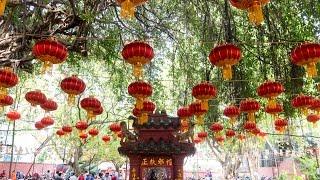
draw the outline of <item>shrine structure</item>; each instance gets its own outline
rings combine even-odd
[[[179,139],[180,129],[180,119],[176,117],[169,117],[165,112],[157,113],[149,115],[148,122],[142,125],[138,125],[136,117],[134,120],[133,126],[136,138],[127,139],[121,142],[121,147],[118,148],[119,153],[128,157],[130,161],[130,180],[147,180],[151,179],[172,180],[183,180],[183,168],[184,158],[195,153],[195,148],[194,143],[185,139],[183,140]]]

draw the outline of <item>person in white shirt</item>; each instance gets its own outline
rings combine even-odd
[[[74,172],[72,172],[70,177],[69,180],[77,180],[78,179]]]

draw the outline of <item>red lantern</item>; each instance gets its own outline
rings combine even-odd
[[[40,105],[46,102],[47,99],[46,98],[45,94],[43,94],[40,90],[36,90],[34,91],[30,91],[26,93],[25,98],[29,103],[31,103],[32,106]]]
[[[254,99],[249,98],[245,100],[242,100],[240,103],[240,111],[243,112],[248,113],[248,120],[251,121],[255,121],[255,115],[254,113],[258,111],[259,111],[260,107],[260,106],[259,102]]]
[[[235,136],[236,134],[234,130],[230,129],[229,128],[226,132],[226,136],[227,138],[231,138]]]
[[[199,102],[194,102],[189,105],[189,109],[191,113],[192,114],[196,116],[196,124],[201,125],[205,124],[204,123],[204,116],[206,112],[207,114],[207,110],[201,108],[201,103]]]
[[[21,118],[21,116],[19,112],[15,111],[11,111],[6,114],[6,115],[9,121],[15,121]]]
[[[35,128],[39,130],[44,129],[42,128],[46,128],[45,127],[42,123],[41,121],[37,121],[35,124]]]
[[[94,110],[93,113],[94,117],[95,117],[102,114],[104,110],[102,106],[98,107],[100,108]]]
[[[275,120],[274,123],[275,127],[279,127],[275,129],[278,131],[281,132],[281,133],[285,131],[287,126],[288,126],[288,121],[285,119],[279,118]]]
[[[142,113],[140,118],[138,124],[144,124],[148,122],[148,115],[151,114],[152,114],[155,109],[155,104],[153,102],[149,101],[144,101],[143,103],[143,107],[141,111],[141,113]]]
[[[194,143],[197,144],[202,142],[203,140],[197,136],[195,136],[193,140]]]
[[[192,116],[191,111],[190,113],[189,107],[180,107],[177,112],[177,116],[182,120],[186,120]]]
[[[121,127],[119,123],[112,123],[109,127],[110,130],[116,134],[117,133],[121,131]]]
[[[84,133],[86,132],[82,132],[79,134],[79,138],[83,140],[86,140],[88,138],[88,134]]]
[[[138,81],[131,83],[128,87],[128,93],[135,98],[136,98],[136,103],[135,107],[138,109],[142,109],[143,107],[143,103],[146,99],[147,98],[152,95],[153,88],[152,87],[150,84],[142,81]]]
[[[134,15],[136,7],[141,5],[148,1],[149,0],[116,0],[117,3],[120,4],[121,8],[120,16],[123,18],[127,19],[130,18],[134,17]]]
[[[271,108],[275,108],[277,104],[276,100],[274,99],[282,93],[284,92],[284,87],[281,83],[272,81],[267,81],[259,86],[257,90],[258,95],[260,96],[268,99],[268,102],[267,107]]]
[[[75,104],[75,96],[79,95],[85,91],[86,85],[84,81],[76,76],[77,75],[73,75],[70,77],[68,77],[62,80],[60,84],[61,89],[66,93],[68,94],[68,100],[67,100],[69,105],[71,105]]]
[[[222,68],[223,76],[224,80],[228,80],[232,79],[232,66],[236,65],[240,60],[241,58],[241,49],[236,46],[232,44],[222,44],[224,45],[220,45],[212,49],[210,54],[209,57],[210,62],[214,65],[218,67]]]
[[[102,138],[102,140],[106,143],[110,141],[111,140],[110,136],[106,135],[105,134]]]
[[[316,127],[316,123],[320,120],[320,115],[315,114],[311,114],[307,116],[307,121],[314,124],[312,125],[315,127]]]
[[[0,111],[4,111],[3,110],[5,106],[9,106],[13,104],[13,98],[11,96],[7,95],[0,95]]]
[[[242,134],[238,134],[237,137],[240,141],[244,141],[246,138],[246,136]]]
[[[251,132],[253,135],[258,136],[260,133],[261,132],[259,128],[257,127],[253,129],[252,128]]]
[[[141,110],[140,110],[136,108],[134,108],[132,112],[132,113],[135,117],[140,118],[142,113]]]
[[[199,132],[197,135],[198,137],[204,140],[204,139],[208,137],[208,133],[206,132]]]
[[[222,131],[223,130],[223,126],[218,122],[216,122],[212,124],[210,128],[211,130],[212,131],[216,134]]]
[[[308,112],[308,108],[311,107],[311,106],[313,102],[313,97],[301,94],[292,99],[291,104],[294,108],[296,108],[300,109],[305,116],[307,116]]]
[[[8,94],[7,89],[13,87],[17,84],[19,80],[18,81],[18,76],[13,72],[12,68],[6,67],[0,69],[0,97]]]
[[[245,130],[250,132],[251,131],[256,128],[256,123],[253,121],[246,121],[243,126],[243,127]]]
[[[41,123],[46,127],[50,126],[54,124],[54,120],[49,116],[47,116],[41,119]]]
[[[125,136],[124,135],[121,131],[117,133],[117,137],[121,139]]]
[[[249,20],[250,22],[256,24],[254,25],[259,25],[263,22],[264,18],[262,7],[268,3],[269,3],[270,0],[229,0],[232,6],[233,6],[239,9],[248,11]]]
[[[69,125],[64,125],[63,127],[62,125],[62,130],[67,134],[72,132],[72,127]]]
[[[277,105],[273,108],[268,106],[265,108],[265,112],[272,115],[274,118],[277,118],[278,114],[282,112],[283,112],[283,106],[280,104],[275,104]]]
[[[56,134],[60,137],[66,134],[65,133],[62,129],[60,129],[56,131]]]
[[[55,111],[56,110],[58,106],[56,102],[51,99],[47,99],[45,103],[44,103],[39,106],[47,112],[51,111]]]
[[[215,86],[210,83],[206,82],[204,82],[197,85],[192,88],[192,96],[201,101],[201,108],[207,111],[208,111],[209,108],[208,103],[209,100],[215,98],[217,94],[217,90]]]
[[[88,120],[91,120],[94,116],[93,111],[94,111],[100,108],[101,106],[101,102],[93,96],[89,96],[89,97],[82,99],[80,103],[81,107],[86,110],[87,114]]]
[[[231,105],[227,107],[224,110],[223,114],[229,118],[230,118],[230,121],[232,125],[235,123],[236,119],[240,114],[240,110],[237,106]]]
[[[67,59],[68,55],[68,51],[65,45],[53,39],[48,39],[44,40],[37,41],[33,48],[32,51],[34,56],[38,59],[44,63],[42,72],[43,71],[44,72],[51,68],[53,64],[59,64],[63,62]]]
[[[181,120],[180,124],[181,122],[181,129],[180,127],[181,132],[185,132],[189,130],[189,121],[187,120]]]
[[[82,132],[83,131],[87,129],[89,125],[88,124],[86,121],[82,120],[81,120],[77,122],[75,127],[80,131]]]
[[[316,98],[313,98],[312,103],[310,107],[310,109],[314,110],[316,113],[316,114],[320,115],[320,99]]]
[[[134,77],[138,78],[138,79],[142,76],[143,66],[148,63],[153,59],[154,55],[153,48],[148,44],[144,42],[136,41],[130,43],[125,45],[122,51],[122,56],[126,62],[132,65],[133,67],[133,73]]]
[[[89,135],[91,135],[93,137],[98,135],[99,134],[99,130],[95,128],[93,128],[88,131]]]
[[[218,144],[222,145],[225,139],[223,136],[217,136],[216,138],[215,136],[215,140]]]
[[[320,44],[316,43],[309,43],[305,42],[294,49],[291,53],[291,62],[299,66],[303,66],[305,67],[307,72],[307,76],[312,77],[317,76],[317,71],[316,64],[319,62],[320,58]]]

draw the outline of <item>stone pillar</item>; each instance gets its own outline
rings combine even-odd
[[[174,180],[183,180],[183,169],[184,159],[184,155],[175,155],[177,156],[173,156],[173,174]]]
[[[143,179],[140,176],[140,172],[141,158],[136,156],[129,156],[130,163],[130,167],[129,180],[138,180]]]

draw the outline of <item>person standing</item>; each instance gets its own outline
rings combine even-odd
[[[11,180],[16,180],[16,173],[14,169],[11,174]]]
[[[70,177],[69,180],[78,180],[78,179],[74,172],[72,172]]]
[[[78,177],[78,180],[85,180],[85,177],[83,173]]]

